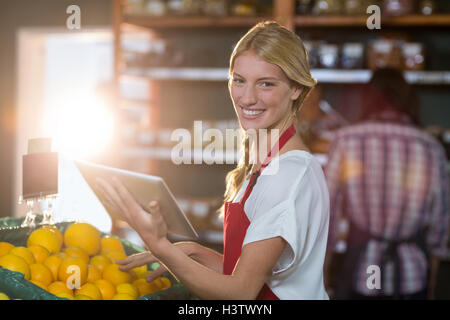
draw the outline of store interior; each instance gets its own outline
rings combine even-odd
[[[15,0],[2,2],[0,12],[0,146],[0,180],[2,184],[0,198],[0,217],[24,216],[26,208],[18,202],[22,187],[22,157],[26,152],[29,139],[46,136],[53,138],[53,150],[60,153],[59,197],[54,219],[88,221],[103,231],[112,233],[141,245],[142,241],[125,222],[111,219],[74,166],[73,160],[82,159],[113,167],[162,177],[199,235],[199,243],[223,251],[222,221],[217,211],[222,206],[226,174],[236,166],[240,151],[234,146],[223,145],[221,153],[209,154],[201,151],[212,142],[205,138],[204,131],[211,128],[222,132],[239,127],[228,89],[228,71],[230,55],[236,42],[258,21],[277,20],[302,38],[308,51],[311,73],[319,81],[297,120],[312,153],[324,166],[334,130],[356,123],[361,115],[366,85],[374,69],[388,66],[401,69],[418,96],[420,109],[420,126],[441,141],[450,160],[450,4],[447,0],[423,1],[371,1],[235,0],[169,1],[157,0]],[[172,151],[180,142],[171,138],[175,129],[185,129],[191,136],[192,163],[174,164]],[[370,29],[368,19],[374,16],[365,9],[375,3],[382,11],[380,28]],[[80,9],[80,29],[70,27],[72,13],[66,9],[75,3]],[[319,132],[313,132],[311,123],[323,120],[327,125]],[[184,239],[173,235],[173,241]]]

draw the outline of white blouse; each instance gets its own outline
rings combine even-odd
[[[271,162],[262,172],[245,204],[244,209],[250,223],[243,242],[242,247],[249,243],[280,236],[287,242],[285,249],[274,267],[270,276],[266,283],[275,295],[280,299],[329,299],[324,287],[323,276],[323,269],[328,235],[329,219],[329,196],[326,182],[321,165],[309,152],[298,150],[291,150],[275,158]],[[246,179],[234,202],[239,202],[250,180]]]

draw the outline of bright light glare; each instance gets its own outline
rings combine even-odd
[[[92,95],[69,101],[65,100],[57,107],[53,108],[53,112],[51,116],[47,116],[45,120],[48,126],[53,127],[52,134],[51,134],[56,151],[68,158],[75,159],[84,158],[94,156],[102,152],[109,142],[113,135],[114,123],[113,116],[103,102],[97,96]]]

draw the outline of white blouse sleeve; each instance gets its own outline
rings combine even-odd
[[[281,236],[287,244],[280,258],[272,271],[273,275],[280,273],[300,264],[302,260],[308,256],[308,251],[320,232],[328,232],[327,228],[326,217],[321,213],[327,204],[327,194],[324,190],[325,185],[317,170],[321,170],[320,165],[316,163],[293,161],[286,158],[280,161],[279,171],[273,176],[260,176],[258,181],[245,205],[245,210],[250,219],[250,224],[243,242],[243,246],[249,243]],[[317,164],[319,169],[311,167]]]

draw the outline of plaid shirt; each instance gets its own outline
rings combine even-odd
[[[329,151],[329,159],[325,169],[330,196],[330,225],[329,248],[335,248],[338,223],[343,216],[363,230],[370,230],[371,234],[392,240],[409,238],[423,227],[428,226],[426,242],[430,253],[445,249],[447,240],[449,220],[449,182],[445,154],[443,148],[435,138],[409,124],[390,121],[368,120],[364,122],[338,130]],[[427,261],[422,251],[415,244],[401,244],[397,251],[400,257],[400,294],[411,294],[424,289],[427,281]],[[381,290],[369,289],[366,283],[369,276],[366,269],[370,265],[380,266],[381,253],[387,244],[373,239],[368,244],[358,263],[356,279],[352,286],[355,291],[363,295],[393,294],[393,266],[389,263],[382,271]]]

